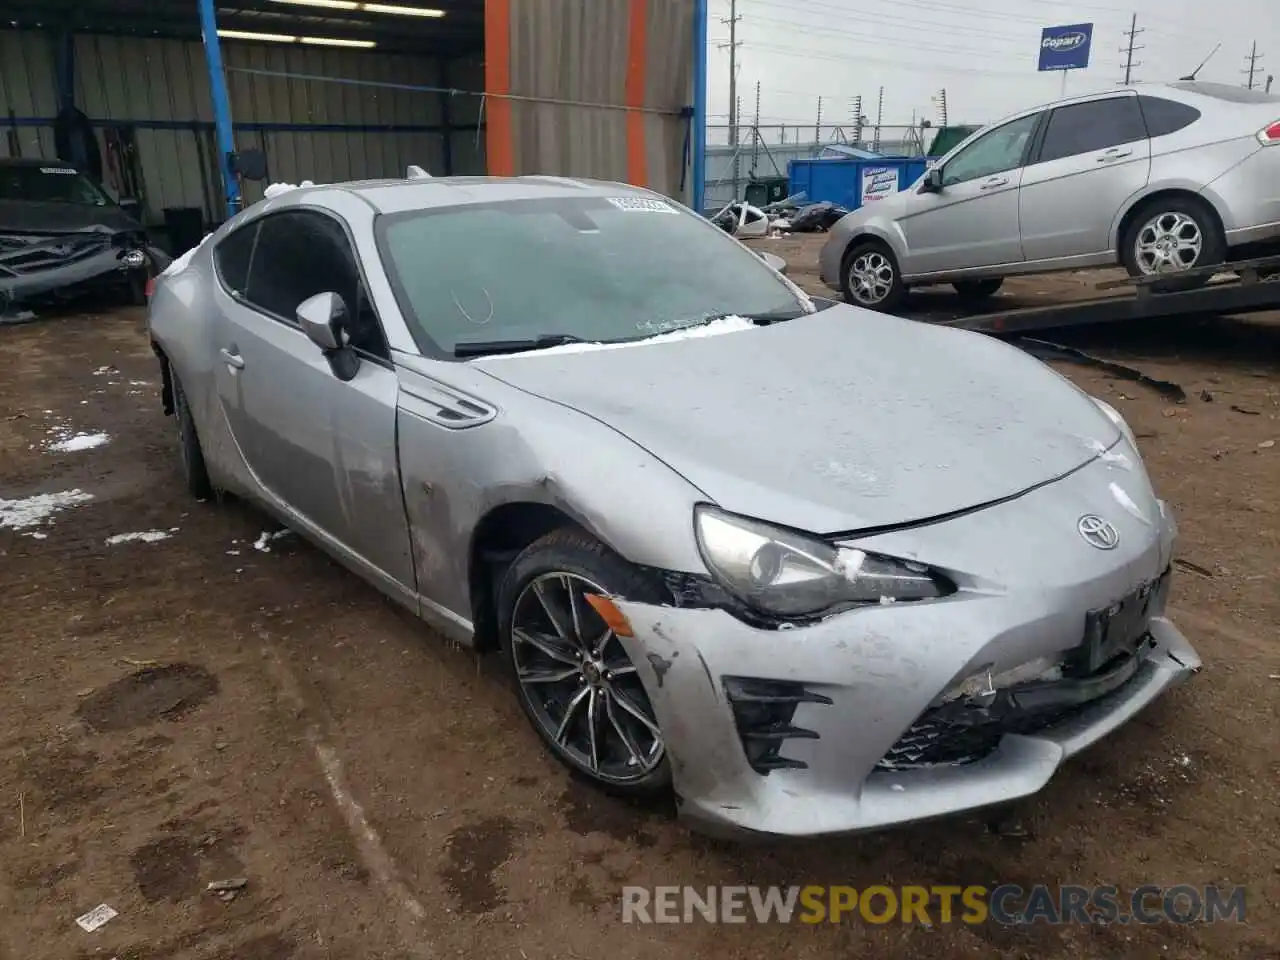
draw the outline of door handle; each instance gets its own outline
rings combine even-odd
[[[1102,163],[1109,162],[1126,157],[1131,156],[1134,151],[1131,149],[1121,150],[1117,148],[1113,148],[1103,152],[1097,159],[1097,162]]]
[[[1007,177],[993,177],[984,181],[979,188],[984,190],[1000,186],[1006,185],[1010,182]]]
[[[231,367],[237,369],[244,369],[246,363],[240,355],[227,348],[221,348],[220,353],[221,357],[226,364]]]

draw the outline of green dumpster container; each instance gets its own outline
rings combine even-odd
[[[771,177],[756,179],[748,182],[744,191],[744,201],[754,206],[761,207],[782,200],[787,196],[788,181],[786,177]]]

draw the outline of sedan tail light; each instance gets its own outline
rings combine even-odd
[[[1267,127],[1259,131],[1257,135],[1258,140],[1264,145],[1273,145],[1280,144],[1280,119]]]

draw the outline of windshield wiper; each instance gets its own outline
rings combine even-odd
[[[586,342],[581,338],[571,334],[541,334],[530,338],[484,341],[466,341],[455,344],[453,355],[458,358],[469,358],[531,351],[561,345]]]

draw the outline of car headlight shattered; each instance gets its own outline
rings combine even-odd
[[[950,585],[925,565],[831,545],[821,540],[703,505],[695,509],[695,529],[702,558],[723,587],[753,609],[782,618],[812,616],[843,606],[929,599],[951,593]]]

